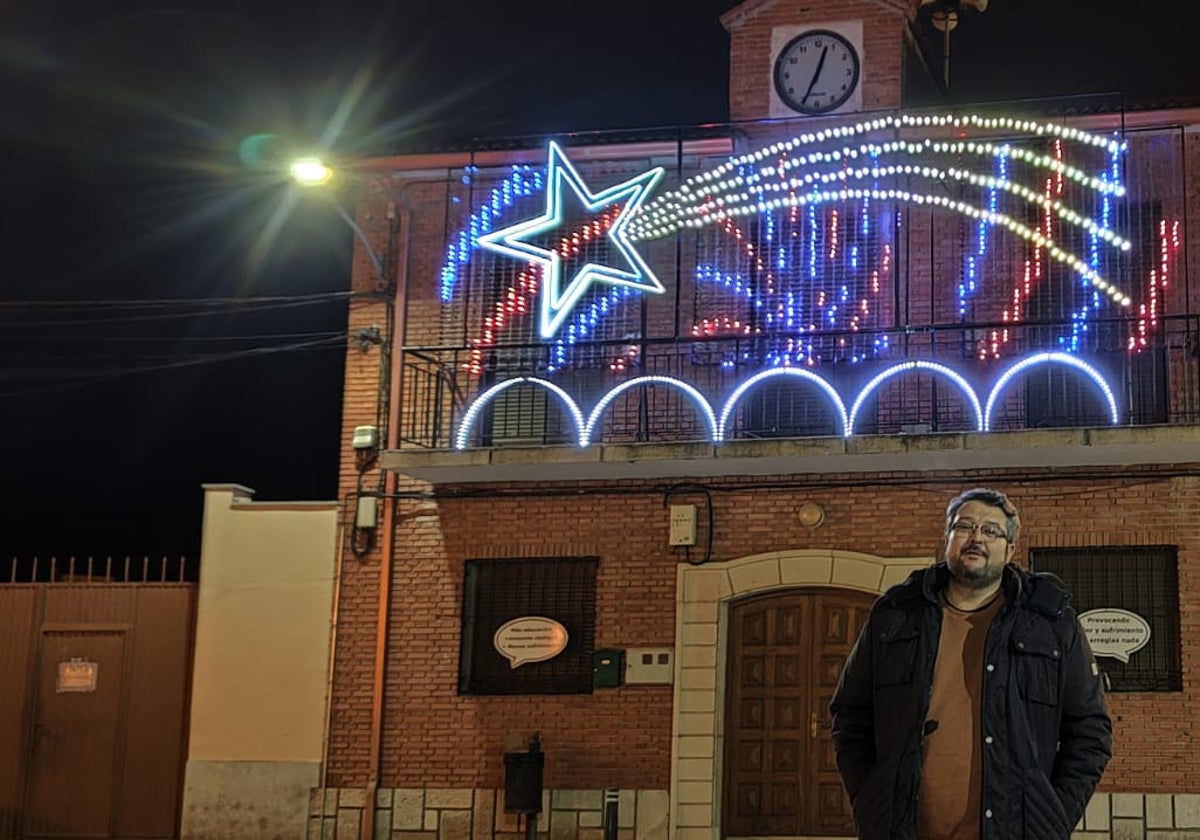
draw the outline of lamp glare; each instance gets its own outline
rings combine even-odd
[[[303,186],[317,186],[328,182],[333,174],[332,169],[316,157],[297,159],[290,164],[289,170],[292,177],[297,183]]]

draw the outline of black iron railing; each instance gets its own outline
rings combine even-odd
[[[403,353],[402,447],[508,446],[574,443],[725,440],[759,438],[1194,423],[1200,421],[1199,316],[1161,318],[1155,329],[1141,337],[1136,319],[1097,320],[1074,337],[1071,324],[962,325],[881,331],[869,337],[880,350],[868,358],[838,357],[836,333],[820,337],[830,352],[810,363],[783,362],[777,337],[744,336],[592,343],[578,347],[580,357],[561,369],[553,346],[494,347],[482,356],[466,347],[408,348]]]

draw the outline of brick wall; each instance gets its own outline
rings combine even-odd
[[[546,784],[548,788],[666,787],[670,778],[671,688],[634,686],[598,690],[591,696],[459,697],[456,690],[463,562],[467,558],[595,553],[601,557],[597,596],[597,646],[668,646],[674,644],[676,553],[666,545],[667,519],[660,488],[646,483],[558,488],[501,486],[471,489],[479,498],[445,498],[403,506],[398,525],[382,776],[387,785],[486,788],[502,784],[502,754],[509,739],[539,730],[547,753]],[[1200,713],[1194,665],[1197,651],[1186,643],[1200,630],[1200,579],[1194,568],[1200,522],[1200,480],[1163,470],[1124,479],[1116,474],[1056,478],[1000,472],[981,476],[843,475],[808,484],[802,477],[714,482],[714,558],[725,559],[798,546],[859,551],[884,556],[919,556],[936,550],[944,502],[962,486],[991,482],[1010,490],[1023,515],[1022,563],[1028,546],[1179,544],[1185,691],[1178,694],[1112,695],[1117,751],[1104,790],[1200,791],[1200,761],[1180,735]],[[343,712],[337,719],[331,784],[359,784],[366,744]],[[339,639],[370,628],[355,608],[368,586],[348,590],[346,573]],[[337,674],[337,709],[369,692],[370,682],[345,663]],[[807,498],[826,508],[826,523],[814,532],[801,527],[794,510]]]

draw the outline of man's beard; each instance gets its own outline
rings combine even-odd
[[[995,583],[1001,577],[1003,569],[1003,563],[993,563],[992,558],[987,554],[981,554],[965,550],[959,552],[955,563],[949,564],[951,573],[957,584],[968,589],[985,589]],[[982,559],[984,564],[976,569],[967,565],[968,555]]]

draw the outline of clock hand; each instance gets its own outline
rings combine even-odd
[[[802,105],[806,101],[812,92],[819,78],[829,47],[826,45],[823,49],[813,76],[807,89],[801,100]]]

